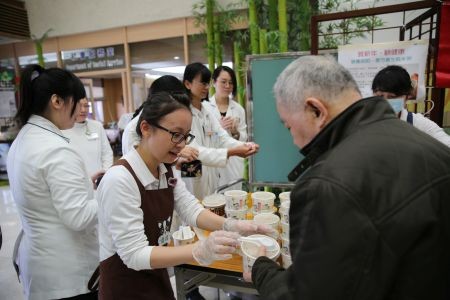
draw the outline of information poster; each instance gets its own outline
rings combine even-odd
[[[405,68],[410,75],[413,85],[413,91],[410,99],[422,101],[425,100],[425,71],[428,49],[428,40],[419,40],[415,41],[410,41],[368,44],[338,46],[338,61],[349,70],[355,79],[364,97],[372,96],[372,82],[374,77],[380,70],[389,65],[399,65]]]

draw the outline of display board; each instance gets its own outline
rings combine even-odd
[[[290,172],[303,158],[299,151],[298,147],[294,145],[289,130],[285,128],[280,119],[276,109],[273,87],[279,74],[294,60],[299,57],[303,53],[286,53],[288,54],[266,55],[253,55],[247,57],[248,72],[247,77],[247,123],[249,127],[249,133],[251,140],[259,144],[260,148],[259,152],[249,159],[249,184],[255,186],[290,186],[293,184],[288,181],[287,176]]]

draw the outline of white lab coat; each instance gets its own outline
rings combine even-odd
[[[200,111],[191,105],[191,111],[193,116],[191,132],[195,137],[194,141],[189,146],[199,150],[199,155],[198,159],[202,162],[202,176],[197,178],[183,178],[187,187],[197,198],[201,200],[206,196],[212,194],[219,185],[219,169],[226,167],[229,161],[227,157],[228,148],[235,147],[244,143],[231,138],[228,134],[221,126],[209,104],[202,102],[202,108]]]
[[[113,152],[103,126],[100,122],[93,120],[87,120],[82,123],[76,123],[72,129],[64,130],[61,132],[70,139],[70,145],[74,148],[84,161],[88,174],[90,177],[100,171],[105,171],[113,164]]]
[[[140,137],[138,135],[136,131],[136,127],[138,123],[139,118],[142,112],[142,110],[140,113],[127,124],[123,132],[122,137],[122,154],[124,155],[128,153],[134,146],[138,145],[140,141]]]
[[[26,299],[50,299],[71,297],[89,292],[86,284],[99,262],[99,248],[97,236],[97,202],[94,197],[92,185],[81,158],[69,144],[55,125],[43,117],[32,115],[28,122],[21,130],[12,145],[8,155],[7,168],[12,194],[18,209],[24,233],[19,247],[18,262],[21,273],[20,277]]]
[[[413,126],[425,133],[426,133],[439,141],[444,144],[448,147],[450,147],[450,136],[440,127],[435,123],[421,114],[417,113],[413,113]],[[406,109],[401,110],[400,120],[407,121],[407,117],[408,113]]]
[[[226,168],[219,169],[219,186],[227,184],[234,180],[238,179],[243,178],[244,172],[244,158],[235,156],[230,158]],[[230,99],[226,115],[235,118],[239,118],[239,123],[237,129],[239,133],[239,141],[247,142],[247,128],[245,116],[245,112],[242,106],[235,101]],[[216,103],[215,95],[209,99],[209,105],[217,120],[221,119],[220,111]],[[243,184],[239,183],[228,188],[227,190],[234,189],[241,189]],[[231,133],[227,131],[230,136],[231,136]],[[207,103],[205,101],[205,106]]]

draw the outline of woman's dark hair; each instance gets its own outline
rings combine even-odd
[[[176,93],[160,92],[151,95],[150,99],[144,102],[142,112],[137,124],[136,129],[138,136],[142,138],[142,133],[140,127],[141,122],[144,120],[150,125],[154,125],[158,124],[161,119],[167,115],[179,109],[187,109],[190,113],[190,99],[186,93]]]
[[[233,96],[236,96],[237,88],[237,83],[236,76],[234,70],[227,66],[220,66],[216,68],[213,73],[212,76],[213,81],[216,82],[222,71],[226,72],[230,75],[233,85],[233,90],[232,92]]]
[[[170,75],[164,75],[153,81],[148,91],[148,95],[146,100],[134,113],[132,119],[139,115],[146,101],[149,101],[152,95],[156,93],[162,92],[166,92],[183,93],[186,91],[184,86],[179,79],[174,76]]]
[[[22,71],[20,82],[20,98],[18,111],[16,115],[16,119],[19,123],[19,128],[26,124],[32,114],[42,115],[47,107],[52,95],[56,95],[62,98],[66,104],[73,98],[73,105],[71,115],[75,113],[76,105],[79,100],[86,97],[84,86],[79,79],[69,71],[58,68],[45,69],[38,65],[29,65]]]
[[[372,84],[372,92],[388,92],[393,94],[397,96],[408,95],[411,93],[412,88],[412,84],[411,79],[409,74],[403,67],[395,65],[391,65],[386,67],[378,72],[374,78]]]
[[[201,74],[201,82],[204,83],[208,83],[209,85],[211,78],[211,73],[209,69],[206,66],[199,62],[195,62],[190,64],[186,66],[183,77],[183,84],[186,80],[193,83],[194,78],[200,74]],[[189,95],[191,95],[191,94],[190,90],[186,89]]]

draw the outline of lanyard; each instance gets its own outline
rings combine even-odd
[[[61,137],[62,138],[68,143],[70,143],[70,139],[66,137],[51,130],[39,125],[35,124],[36,123],[27,122],[27,124],[33,125],[47,131],[52,133],[56,135]]]

